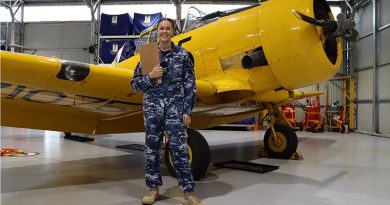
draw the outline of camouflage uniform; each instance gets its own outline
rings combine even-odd
[[[187,140],[186,127],[182,120],[183,114],[191,114],[192,109],[196,99],[196,88],[193,64],[189,57],[188,52],[183,48],[172,43],[172,50],[164,55],[160,50],[160,59],[161,65],[165,65],[161,84],[157,84],[150,80],[148,75],[142,76],[141,65],[137,64],[131,84],[135,91],[144,93],[144,122],[146,134],[145,145],[145,153],[146,157],[145,168],[145,176],[146,184],[149,188],[154,187],[158,187],[162,186],[160,156],[161,150],[161,146],[164,134],[164,130],[167,130],[169,137],[169,146],[173,157],[175,172],[176,170],[179,187],[182,192],[189,192],[194,191],[195,185],[189,164],[189,160],[187,148]]]

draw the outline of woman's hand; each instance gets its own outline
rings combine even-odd
[[[149,74],[148,73],[150,79],[156,79],[161,78],[163,74],[163,70],[161,66],[160,65],[156,65]]]
[[[191,116],[187,114],[183,114],[183,121],[184,125],[188,126],[191,122]]]

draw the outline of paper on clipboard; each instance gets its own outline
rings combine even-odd
[[[155,66],[160,64],[159,56],[158,47],[157,43],[148,43],[150,44],[145,44],[140,46],[140,60],[142,68],[142,75],[147,75]]]

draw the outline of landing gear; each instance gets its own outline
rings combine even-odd
[[[195,130],[191,129],[187,129],[188,138],[187,139],[187,145],[189,157],[190,162],[193,176],[195,180],[199,180],[204,177],[209,165],[210,161],[210,152],[208,143],[205,139],[200,133]],[[173,161],[169,147],[169,143],[166,143],[165,152],[165,161],[169,172],[171,176],[176,177],[176,173],[173,165]]]
[[[293,127],[291,125],[281,112],[279,108],[274,105],[270,103],[265,103],[266,107],[267,107],[270,125],[271,125],[266,132],[264,136],[264,147],[265,155],[275,158],[287,159],[291,158],[298,159],[302,159],[303,157],[301,153],[297,149],[298,143],[298,139]]]
[[[266,132],[264,138],[264,148],[267,153],[270,157],[276,158],[287,159],[291,157],[296,151],[298,145],[298,141],[297,136],[293,128],[288,126],[289,125],[281,124],[274,124],[274,127],[275,137],[272,132],[273,132],[271,126]]]

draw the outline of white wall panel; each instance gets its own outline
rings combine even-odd
[[[379,27],[383,26],[390,23],[390,11],[389,13],[390,7],[390,1],[388,0],[380,0],[379,3],[379,21]]]
[[[80,62],[86,62],[85,59],[89,59],[90,53],[89,55],[88,51],[78,50],[65,50],[67,51],[62,51],[61,59],[70,60]]]
[[[357,127],[358,130],[368,131],[372,131],[372,103],[367,103],[369,104],[363,103],[365,104],[358,104],[357,107],[358,111],[357,112],[357,120],[358,118]]]
[[[356,71],[356,68],[360,69],[362,68],[371,67],[373,63],[373,48],[372,35],[358,41],[355,45],[352,52],[352,60],[355,61],[353,65]]]
[[[329,105],[337,101],[339,101],[339,105],[342,105],[343,103],[343,82],[342,80],[338,80],[336,81],[332,81],[328,83],[328,89],[327,94],[328,92],[327,99],[328,105]]]
[[[390,63],[390,27],[387,28],[379,32],[378,33],[378,64]],[[390,0],[389,1],[390,3]]]
[[[379,106],[379,132],[382,133],[390,135],[390,128],[389,124],[390,120],[390,103],[380,103]]]
[[[28,48],[39,49],[50,49],[61,48],[62,46],[62,25],[58,24],[52,24],[32,23],[28,23],[26,24],[25,25],[25,29],[24,46]]]
[[[25,29],[25,47],[39,50],[35,52],[35,55],[41,55],[50,57],[55,55],[62,59],[90,63],[90,55],[87,49],[91,43],[90,23],[86,22],[68,22],[64,23],[60,22],[56,23],[50,22],[52,23],[27,23]],[[26,50],[25,53],[31,53],[35,50]]]
[[[382,66],[378,68],[378,87],[379,99],[390,99],[390,65],[385,65],[387,66]],[[389,123],[390,121],[388,121],[389,125],[390,123]]]
[[[372,99],[373,97],[373,78],[372,69],[368,70],[362,71],[358,73],[357,81],[358,85],[357,90],[357,95],[358,99]]]
[[[61,58],[61,51],[57,50],[38,50],[34,51],[33,50],[29,50],[24,52],[24,53],[29,54],[31,54],[41,56],[52,57]]]
[[[372,7],[372,3],[368,3],[367,5],[360,9],[358,11],[355,15],[356,29],[359,31],[360,35],[364,35],[369,33],[373,31],[373,22]]]
[[[71,24],[70,23],[62,25],[63,30],[62,47],[63,48],[87,48],[91,45],[91,41],[90,24],[88,23],[73,23]]]
[[[358,70],[362,68],[367,68],[372,67],[373,61],[373,36],[371,35],[358,41],[352,49],[351,64],[354,71]],[[356,72],[357,76],[357,89],[356,94],[358,100],[362,99],[373,100],[373,70],[371,69]],[[377,64],[381,65],[390,62],[390,28],[388,28],[377,32],[377,49],[378,53]],[[367,6],[356,13],[355,19],[357,23],[357,28],[361,36],[372,33],[373,29],[372,1]],[[361,102],[356,105],[358,110],[357,115],[358,130],[373,131],[372,126],[372,103]],[[379,99],[390,99],[390,65],[377,66],[378,82],[378,89]],[[379,103],[379,132],[386,133],[390,133],[390,128],[389,124],[390,118],[390,103]],[[390,23],[390,13],[388,12],[390,8],[390,1],[386,0],[378,0],[379,8],[377,11],[379,14],[378,18],[379,28]]]

